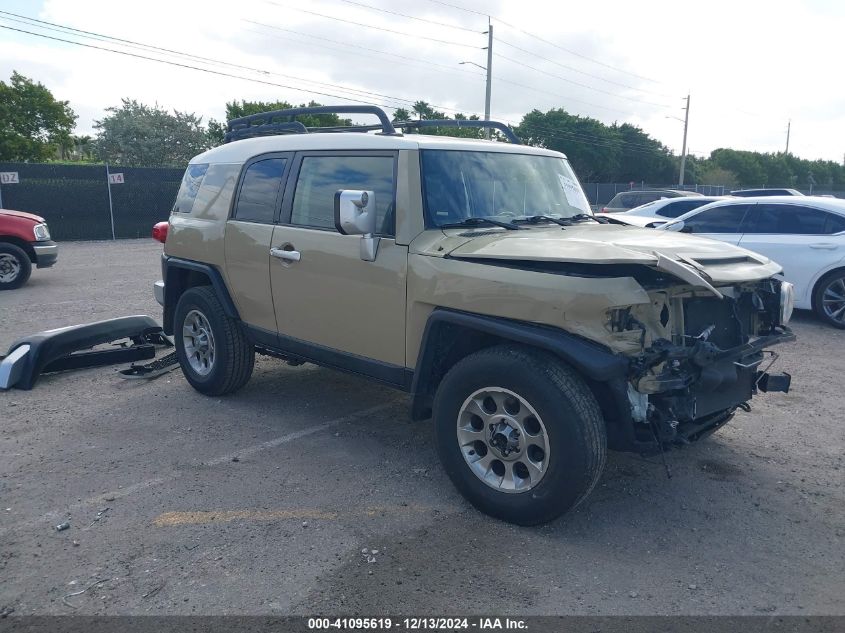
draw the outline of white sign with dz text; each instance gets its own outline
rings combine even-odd
[[[0,184],[19,184],[19,172],[0,172]]]

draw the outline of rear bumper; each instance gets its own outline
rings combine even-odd
[[[32,247],[35,253],[37,268],[47,268],[52,266],[56,263],[58,256],[58,245],[52,241],[48,241],[44,242],[38,242],[32,243]]]

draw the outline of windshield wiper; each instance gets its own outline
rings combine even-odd
[[[551,216],[539,214],[540,215],[527,216],[514,219],[514,224],[520,223],[537,224],[543,221],[547,221],[552,222],[561,226],[569,226],[572,224],[566,219],[558,218]]]
[[[460,222],[449,223],[440,225],[440,228],[449,228],[472,227],[487,224],[504,228],[511,230],[521,230],[521,227],[514,223],[501,221],[485,217],[469,217]]]
[[[600,223],[604,223],[594,215],[585,213],[580,213],[569,217],[568,219],[573,221],[584,220],[593,220]]]

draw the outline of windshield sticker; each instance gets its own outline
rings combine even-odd
[[[590,212],[589,204],[584,195],[579,185],[569,177],[563,174],[558,174],[559,181],[569,205],[588,213]]]

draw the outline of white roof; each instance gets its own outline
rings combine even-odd
[[[502,142],[417,134],[389,136],[357,132],[331,133],[289,134],[257,137],[236,141],[219,146],[196,156],[191,160],[191,164],[200,163],[241,163],[257,155],[274,152],[321,150],[398,150],[439,149],[494,152],[539,155],[566,158],[563,154],[550,150],[525,145]]]

